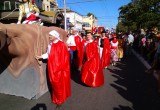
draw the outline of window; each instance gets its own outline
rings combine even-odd
[[[92,26],[88,23],[83,23],[82,27],[90,27]]]

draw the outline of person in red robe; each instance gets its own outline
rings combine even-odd
[[[35,56],[39,59],[43,59],[48,58],[48,74],[52,89],[52,93],[51,94],[52,98],[52,102],[58,105],[59,106],[65,102],[67,98],[71,95],[71,91],[70,76],[70,58],[68,50],[66,44],[63,42],[61,40],[57,31],[54,30],[49,32],[49,40],[52,42],[48,45],[48,49],[47,53],[44,54],[40,56]]]
[[[76,59],[75,58],[76,63],[76,67],[79,68],[80,68],[81,65],[82,67],[82,56],[81,45],[82,45],[81,41],[81,37],[82,36],[78,35],[78,32],[75,36],[74,40],[75,40],[77,50]]]
[[[82,38],[81,45],[85,45],[83,44],[87,41],[86,38],[86,34],[82,34]]]
[[[104,83],[104,78],[103,71],[101,67],[100,56],[99,58],[98,48],[97,41],[96,43],[93,39],[93,37],[91,33],[87,33],[87,41],[84,45],[83,48],[84,46],[84,57],[85,55],[84,59],[86,60],[83,65],[81,71],[81,78],[82,82],[88,86],[95,87],[102,86]]]
[[[102,68],[107,68],[110,64],[111,53],[111,49],[109,48],[111,48],[109,39],[106,37],[106,31],[104,30],[103,29],[101,38],[99,38],[99,42],[98,42],[100,53],[101,62]]]

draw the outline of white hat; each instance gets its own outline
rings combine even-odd
[[[49,34],[55,37],[60,40],[60,36],[58,32],[54,30],[53,30],[49,32]]]

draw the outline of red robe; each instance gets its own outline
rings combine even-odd
[[[101,62],[102,64],[102,68],[106,68],[105,67],[110,65],[111,52],[110,43],[108,38],[104,38],[104,45],[103,49]]]
[[[81,40],[80,35],[79,37],[78,35],[74,37],[75,43],[76,43],[77,53],[76,64],[77,68],[81,66],[82,66],[82,55],[81,51],[82,53],[81,48]]]
[[[87,40],[85,39],[83,39],[81,43],[84,47],[84,42],[85,44]]]
[[[98,51],[98,47],[97,43],[93,41],[93,42],[87,44],[85,48],[86,60],[83,66],[82,67],[81,73],[82,77],[81,75],[82,82],[89,86],[95,87],[102,86],[104,83],[104,78],[103,71],[101,67],[100,58]]]
[[[62,41],[58,41],[57,43],[53,43],[51,47],[51,48],[48,60],[48,70],[49,78],[52,88],[52,102],[56,104],[61,104],[71,95],[71,91],[70,76],[70,59],[68,50],[66,46]]]

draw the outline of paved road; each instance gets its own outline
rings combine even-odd
[[[104,70],[105,79],[105,83],[104,86],[96,88],[87,87],[81,83],[78,73],[72,73],[72,78],[71,82],[72,86],[72,95],[63,105],[63,109],[66,110],[160,110],[160,97],[157,92],[157,89],[156,80],[152,75],[148,75],[144,72],[146,68],[144,66],[136,57],[132,55],[118,63],[115,67],[111,66],[108,69]],[[2,94],[0,94],[0,110],[55,110],[56,105],[51,103],[50,93],[48,92],[38,99],[30,100],[20,97],[13,96]]]

